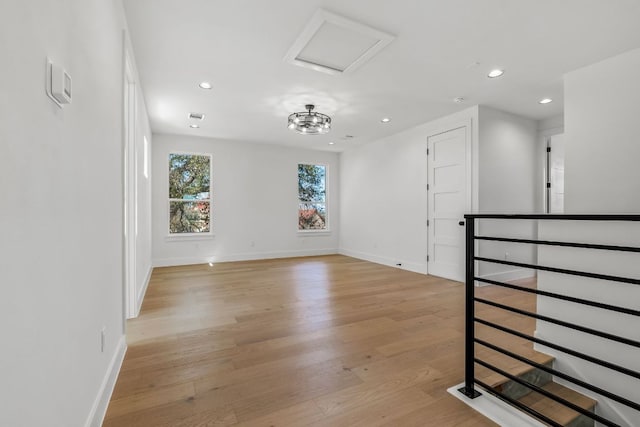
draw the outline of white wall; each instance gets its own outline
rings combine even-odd
[[[339,174],[338,155],[334,153],[279,147],[271,145],[193,137],[155,134],[153,140],[153,263],[158,266],[297,256],[337,253],[340,224],[337,207],[340,178]],[[170,152],[208,153],[213,156],[212,197],[213,239],[179,240],[168,240],[168,157]],[[300,233],[297,229],[297,163],[327,164],[328,206],[329,233]]]
[[[480,105],[416,127],[369,144],[344,152],[341,156],[342,186],[340,207],[342,226],[340,247],[341,253],[388,265],[402,264],[402,268],[427,273],[427,232],[425,221],[427,217],[426,185],[427,181],[426,142],[429,135],[448,130],[466,120],[472,123],[472,211],[489,213],[518,212],[530,213],[536,210],[537,149],[535,121]],[[514,261],[535,262],[535,251],[532,247],[495,243],[479,244],[480,255],[504,258],[506,250]],[[535,230],[535,223],[493,225],[485,219],[480,226],[480,230],[489,233],[531,237]],[[479,267],[480,274],[496,280],[507,280],[533,275],[531,271],[482,263]]]
[[[426,221],[427,217],[427,160],[426,156],[427,136],[447,130],[464,122],[472,122],[472,147],[477,143],[477,127],[478,107],[472,107],[458,113],[413,128],[369,144],[343,152],[340,159],[341,183],[340,215],[341,219],[340,253],[392,266],[401,263],[404,269],[426,273],[427,237]]]
[[[505,212],[519,212],[530,213],[536,210],[536,194],[531,188],[535,186],[536,168],[536,139],[537,125],[535,121],[530,119],[484,106],[479,106],[479,160],[480,164],[479,187],[480,191],[479,210],[486,213]]]
[[[640,154],[639,134],[640,98],[640,48],[567,74],[565,78],[565,208],[568,213],[640,213],[640,170],[637,165]],[[541,264],[636,278],[640,278],[640,258],[637,254],[607,253],[596,251],[542,247],[538,253]],[[538,288],[636,309],[640,307],[640,289],[635,286],[550,274],[539,274]],[[605,359],[640,372],[640,349],[589,336],[542,322],[537,323],[537,336]],[[640,320],[636,317],[613,314],[607,311],[590,309],[541,297],[537,300],[540,314],[555,316],[601,330],[640,341]],[[640,225],[625,223],[599,224],[593,223],[559,224],[540,222],[540,238],[637,246],[640,239]],[[556,367],[592,384],[607,388],[634,401],[640,401],[640,388],[638,381],[551,350],[543,350],[557,357]],[[622,425],[637,425],[639,414],[632,410],[628,410],[599,397],[598,412],[614,419],[619,419]]]
[[[533,213],[539,210],[539,200],[537,192],[538,164],[537,123],[533,120],[484,106],[479,106],[479,213]],[[482,256],[519,262],[534,263],[536,258],[535,248],[529,245],[494,242],[479,242],[478,253]],[[537,225],[532,221],[478,220],[478,234],[494,236],[531,238],[535,236]],[[533,276],[533,272],[529,270],[488,263],[479,263],[478,275],[495,280],[504,281]]]
[[[565,76],[565,94],[570,97],[565,99],[566,159],[565,170],[565,200],[567,211],[599,213],[618,212],[640,212],[640,174],[638,164],[640,157],[640,106],[638,102],[640,93],[640,80],[637,75],[640,68],[640,48],[630,52],[570,73]]]
[[[3,341],[0,356],[0,426],[82,426],[100,417],[109,396],[101,393],[110,386],[105,382],[125,350],[123,333],[122,184],[122,30],[126,26],[120,1],[102,0],[5,0],[0,3],[0,54],[3,58],[0,85],[0,180],[3,184],[0,218],[2,237],[0,241],[0,335]],[[73,103],[60,110],[45,94],[45,60],[47,56],[65,67],[73,78]],[[106,327],[106,351],[100,352],[100,331]]]

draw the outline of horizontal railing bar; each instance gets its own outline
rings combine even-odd
[[[474,358],[475,362],[505,377],[522,385],[559,403],[596,421],[610,427],[622,427],[609,420],[591,412],[548,391],[527,381],[517,377],[478,358]]]
[[[470,219],[522,219],[545,220],[561,220],[584,221],[640,221],[640,215],[634,214],[465,214],[463,218]]]
[[[477,379],[474,379],[475,383],[481,386],[486,391],[501,400],[518,408],[536,418],[548,424],[553,427],[564,427],[563,425],[551,419],[537,411],[525,405],[518,401],[499,392],[491,387],[487,384]]]
[[[474,236],[475,240],[494,241],[518,243],[533,244],[553,246],[571,247],[591,249],[605,250],[631,252],[640,252],[640,247],[620,246],[599,244],[579,243],[543,240],[529,239],[509,238],[486,236]]]
[[[640,412],[640,404],[608,391],[575,378],[565,373],[556,370],[500,347],[478,338],[475,338],[475,342],[486,347],[520,361],[541,370],[573,383],[579,386],[618,402]]]
[[[640,348],[640,342],[628,338],[622,337],[601,331],[564,321],[530,312],[481,298],[476,297],[474,300],[481,303],[499,308],[508,311],[530,317],[579,331],[624,344],[638,348]]]
[[[630,278],[594,273],[583,272],[579,271],[531,264],[500,260],[491,258],[479,257],[474,257],[474,260],[499,264],[533,269],[577,276],[626,283],[640,285],[640,280]]]
[[[494,323],[480,318],[475,317],[474,321],[504,332],[536,343],[562,352],[570,355],[610,369],[628,376],[640,379],[640,372],[635,371],[622,366],[593,357],[554,343],[535,337],[523,333]]]
[[[636,316],[640,316],[640,310],[636,310],[602,303],[568,296],[540,290],[536,289],[528,288],[484,278],[478,277],[474,277],[474,280],[485,283],[512,289],[558,299],[609,310],[617,312]]]

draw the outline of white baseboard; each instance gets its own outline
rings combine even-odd
[[[497,281],[506,282],[515,280],[526,279],[535,277],[535,270],[529,269],[516,269],[495,273],[489,274],[485,274],[478,277]],[[487,285],[483,283],[479,283],[480,286]]]
[[[427,274],[427,267],[426,262],[422,264],[418,263],[410,262],[403,260],[394,259],[373,254],[341,248],[338,253],[347,256],[372,262],[379,264],[398,268],[422,274]]]
[[[339,250],[332,248],[325,249],[317,249],[290,251],[282,251],[262,252],[222,255],[198,257],[171,258],[157,259],[153,260],[153,267],[161,267],[185,265],[202,264],[213,262],[228,262],[267,259],[287,258],[296,257],[330,255],[337,254]]]
[[[116,350],[109,365],[105,376],[100,387],[99,392],[95,400],[84,427],[100,427],[104,420],[109,402],[111,398],[117,378],[121,368],[127,348],[125,336],[122,336],[117,345]]]
[[[135,311],[134,317],[138,317],[144,299],[150,280],[153,269],[154,268],[150,266],[147,272],[144,283],[142,287],[137,296]]]

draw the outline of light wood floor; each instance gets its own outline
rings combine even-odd
[[[333,256],[227,263],[154,269],[140,317],[128,322],[128,351],[107,412],[104,426],[435,426],[496,426],[446,392],[447,388],[463,381],[463,285],[454,282],[337,255]],[[513,298],[509,291],[496,291],[496,300]]]

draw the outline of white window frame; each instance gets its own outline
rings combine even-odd
[[[329,212],[329,171],[330,169],[328,164],[320,162],[308,161],[300,161],[296,163],[296,218],[298,218],[299,212],[299,207],[300,203],[306,203],[308,202],[303,202],[299,199],[298,184],[299,186],[298,175],[298,169],[299,165],[308,165],[321,166],[325,168],[325,199],[324,203],[326,215],[325,222],[326,227],[323,229],[312,229],[300,230],[296,225],[296,229],[299,236],[312,235],[326,235],[331,234],[330,223],[331,216]]]
[[[208,239],[213,238],[214,234],[213,233],[214,228],[213,223],[213,211],[212,207],[213,201],[213,155],[210,153],[197,152],[169,151],[167,158],[167,174],[166,178],[167,188],[167,205],[166,217],[167,233],[166,240],[189,240]],[[209,199],[200,199],[200,201],[208,201],[210,206],[209,231],[205,232],[185,233],[171,233],[170,228],[171,207],[171,202],[188,202],[191,200],[177,199],[172,199],[169,197],[170,189],[169,175],[170,175],[170,159],[172,155],[178,155],[201,156],[209,157]]]

